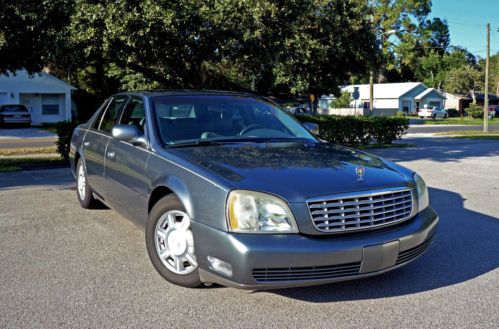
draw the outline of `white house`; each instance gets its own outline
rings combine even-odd
[[[24,70],[19,70],[14,74],[4,75],[0,75],[0,104],[23,104],[30,111],[33,125],[38,125],[44,123],[50,123],[68,120],[71,120],[71,91],[77,89],[65,82],[45,72],[36,73],[31,76]]]
[[[373,89],[373,106],[374,112],[380,112],[386,115],[393,115],[397,112],[416,113],[418,109],[426,107],[438,107],[443,108],[445,97],[441,92],[436,89],[426,87],[423,83],[417,82],[407,82],[405,83],[390,83],[374,84]],[[370,100],[369,84],[363,84],[361,85],[352,85],[344,86],[341,90],[352,93],[357,86],[359,94],[359,100],[351,100],[351,106],[359,108],[368,109]]]

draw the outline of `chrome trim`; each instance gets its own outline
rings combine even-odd
[[[309,198],[306,202],[310,217],[314,226],[319,232],[331,234],[339,234],[347,232],[364,231],[373,230],[397,224],[411,218],[417,214],[417,202],[416,195],[413,188],[407,187],[394,187],[382,189],[335,194]],[[334,220],[361,217],[361,215],[352,214],[345,216],[336,215],[341,212],[336,209],[330,209],[324,210],[323,208],[337,207],[341,205],[341,202],[335,202],[336,200],[343,199],[362,198],[379,196],[392,193],[402,193],[404,192],[410,192],[411,196],[411,204],[396,210],[399,211],[406,210],[401,215],[406,215],[403,218],[386,223],[376,224],[377,221],[389,219],[398,216],[391,214],[379,219],[374,218],[370,219],[359,220],[358,224],[373,223],[371,226],[341,228],[341,223],[324,223],[319,221],[324,221],[327,215],[334,215],[330,217]],[[343,206],[350,206],[355,205],[364,207],[358,208],[361,211],[381,209],[381,206],[368,207],[362,206],[370,204],[377,201],[363,200],[358,202],[352,201],[343,203]],[[326,204],[322,205],[311,204],[311,203],[326,202]],[[385,212],[378,212],[373,215],[379,215],[383,213],[390,213],[390,211]],[[389,197],[385,201],[390,201],[397,198]],[[399,202],[393,205],[402,205]],[[348,211],[353,211],[353,208]],[[356,224],[353,222],[350,224]]]

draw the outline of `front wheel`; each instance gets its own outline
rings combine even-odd
[[[158,272],[162,276],[168,281],[181,286],[193,288],[198,287],[202,285],[199,276],[197,260],[195,254],[194,241],[192,232],[190,219],[183,206],[174,195],[168,195],[159,200],[154,206],[151,211],[147,222],[145,235],[148,254],[151,261]]]

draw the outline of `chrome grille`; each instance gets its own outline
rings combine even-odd
[[[411,189],[402,189],[389,189],[374,191],[363,192],[359,194],[344,194],[321,198],[316,198],[308,200],[308,205],[313,222],[317,230],[323,232],[332,233],[365,230],[396,223],[410,218],[413,212],[413,198]]]

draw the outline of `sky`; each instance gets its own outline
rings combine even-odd
[[[438,17],[447,19],[450,31],[451,45],[459,45],[465,47],[476,56],[485,57],[486,43],[486,24],[490,22],[491,28],[491,34],[490,38],[491,50],[491,55],[499,52],[499,0],[432,0],[432,12],[430,17]]]

